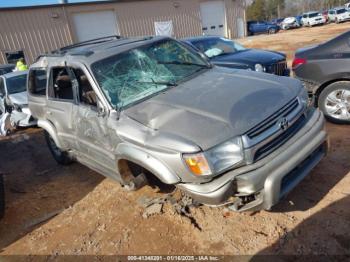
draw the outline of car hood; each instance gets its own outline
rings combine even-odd
[[[281,60],[285,60],[285,56],[284,54],[272,51],[256,49],[248,49],[234,53],[222,55],[215,57],[211,58],[211,62],[215,64],[220,64],[220,62],[228,63],[231,62],[247,63],[253,65],[257,63],[259,63],[265,65],[271,64]]]
[[[277,77],[269,74],[252,72],[244,70],[237,70],[226,68],[214,67],[214,68],[178,86],[127,109],[124,113],[129,117],[153,130],[174,136],[181,137],[186,141],[190,141],[205,150],[236,136],[243,134],[273,114],[295,97],[301,88],[300,81],[284,77]]]
[[[12,103],[20,105],[27,105],[28,103],[28,101],[27,92],[19,92],[21,93],[17,93],[8,95],[8,96],[10,99]]]

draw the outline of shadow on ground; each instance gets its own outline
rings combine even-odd
[[[75,203],[81,199],[90,192],[102,181],[103,177],[77,163],[64,167],[58,165],[53,159],[46,145],[42,131],[39,129],[33,129],[28,132],[20,132],[15,134],[11,137],[0,140],[0,172],[4,174],[6,203],[5,217],[0,222],[0,251],[15,241],[36,228]]]
[[[261,255],[281,254],[282,256],[279,258],[284,259],[283,255],[311,255],[316,257],[311,257],[309,261],[323,261],[320,256],[317,259],[316,255],[331,255],[324,261],[349,261],[350,257],[350,196],[346,196],[340,200],[331,204],[325,208],[308,218],[301,223],[294,229],[284,235],[277,241],[267,248],[258,253],[251,261],[262,261],[267,258]]]

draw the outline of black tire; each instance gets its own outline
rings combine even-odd
[[[49,149],[57,163],[61,164],[62,165],[68,165],[72,163],[73,161],[67,152],[60,150],[57,146],[53,139],[49,134],[49,133],[45,131],[44,133],[45,135],[45,139],[49,148]]]
[[[0,174],[0,219],[3,218],[5,210],[5,194],[4,185],[3,176],[4,175]]]
[[[268,31],[268,34],[275,34],[276,33],[276,29],[272,28],[271,27]]]
[[[323,112],[327,120],[333,123],[340,124],[350,124],[350,116],[348,120],[343,119],[339,119],[335,117],[334,117],[328,113],[326,107],[327,97],[333,92],[340,90],[345,90],[350,92],[350,81],[341,81],[331,84],[324,89],[322,91],[319,95],[317,100],[319,109]]]

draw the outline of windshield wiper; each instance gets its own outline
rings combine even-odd
[[[177,86],[178,84],[174,82],[162,81],[154,81],[152,78],[151,80],[153,81],[136,81],[139,83],[151,84],[160,85],[173,86]]]
[[[210,68],[210,66],[209,65],[194,63],[189,62],[173,61],[158,61],[158,64],[168,64],[181,65],[194,66],[198,66],[204,68]]]

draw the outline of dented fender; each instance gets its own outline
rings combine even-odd
[[[125,143],[120,143],[117,148],[118,154],[118,160],[127,160],[135,163],[151,172],[159,179],[164,183],[169,184],[175,184],[180,182],[180,178],[167,167],[165,163],[156,158],[149,153],[133,145]]]

